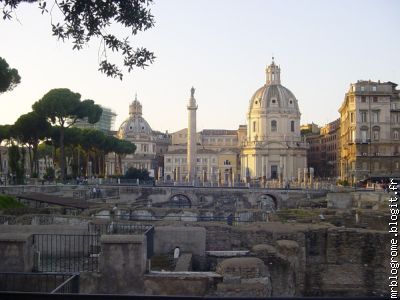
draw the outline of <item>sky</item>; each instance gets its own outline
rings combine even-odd
[[[281,0],[277,1],[259,0],[155,0],[151,7],[155,20],[154,27],[132,38],[133,45],[147,48],[155,53],[156,61],[144,70],[136,69],[130,73],[126,73],[123,80],[109,78],[98,71],[98,59],[99,41],[93,41],[81,51],[72,50],[72,43],[59,41],[52,35],[49,15],[42,15],[36,4],[20,4],[12,21],[0,20],[0,55],[22,76],[22,81],[13,91],[0,94],[0,124],[13,124],[20,115],[30,112],[32,104],[53,88],[68,88],[81,94],[83,99],[92,99],[98,104],[111,108],[117,113],[114,130],[129,116],[128,109],[136,94],[143,107],[143,116],[154,130],[173,132],[187,127],[187,104],[192,86],[196,87],[197,113],[197,129],[237,129],[240,124],[245,124],[249,101],[254,92],[265,83],[265,69],[274,55],[275,62],[281,66],[281,83],[293,92],[299,103],[302,124],[314,122],[320,126],[339,118],[338,110],[350,85],[358,80],[389,81],[400,83],[400,1],[394,0],[337,0],[333,1],[315,0]],[[115,25],[112,29],[124,36],[126,32]]]

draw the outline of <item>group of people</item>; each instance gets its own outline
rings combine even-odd
[[[101,198],[101,189],[98,187],[93,187],[91,190],[91,197],[89,198]]]
[[[80,176],[82,177],[77,176],[76,179],[76,183],[77,185],[82,184],[87,185],[88,183],[88,179],[89,178],[85,177]]]

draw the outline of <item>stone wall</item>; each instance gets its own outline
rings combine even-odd
[[[275,269],[271,268],[270,273],[281,277],[279,285],[272,284],[273,296],[279,296],[285,295],[308,296],[372,296],[387,295],[387,290],[389,273],[388,262],[389,257],[388,248],[381,245],[389,245],[389,234],[383,231],[378,231],[352,228],[348,229],[326,225],[313,225],[269,223],[250,226],[231,227],[226,225],[210,224],[204,225],[207,231],[206,244],[206,250],[245,250],[261,244],[276,250],[264,251],[252,251],[254,255],[262,259],[266,265],[270,262],[279,264]],[[284,289],[285,282],[290,282],[291,278],[295,279],[293,288]],[[274,286],[278,286],[276,290],[274,295]],[[275,276],[271,276],[273,282]]]
[[[306,296],[388,296],[387,291],[389,271],[388,248],[381,245],[389,245],[389,234],[385,232],[359,229],[350,229],[332,228],[328,230],[311,231],[307,233],[306,261]]]
[[[33,250],[33,240],[31,234],[15,233],[0,233],[0,272],[31,272],[33,268],[33,259],[34,255]]]
[[[98,292],[107,294],[111,293],[120,294],[142,294],[144,291],[144,275],[146,271],[147,257],[146,236],[138,235],[103,235],[101,238],[101,244],[102,250],[100,260],[100,270],[101,274]]]
[[[200,256],[205,256],[206,238],[206,230],[201,227],[177,226],[155,226],[154,245],[154,254],[165,254],[170,252],[174,250],[176,246],[180,247],[180,252],[188,252]]]

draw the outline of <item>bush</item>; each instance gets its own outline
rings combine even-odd
[[[346,186],[350,186],[349,182],[346,180],[338,180],[337,183],[337,185]]]
[[[1,209],[10,208],[21,208],[25,207],[25,206],[17,201],[16,198],[6,195],[0,195],[0,207]]]
[[[126,172],[124,176],[125,179],[138,179],[142,181],[146,181],[150,179],[149,174],[149,172],[145,169],[138,169],[130,167]]]

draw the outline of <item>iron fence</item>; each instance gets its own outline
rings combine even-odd
[[[91,272],[98,271],[98,263],[100,252],[100,235],[96,234],[34,234],[35,264],[35,270],[41,272],[79,272],[84,271]]]
[[[100,235],[105,234],[143,234],[146,236],[147,244],[147,257],[149,258],[153,256],[154,252],[154,226],[149,224],[132,224],[126,223],[110,222],[112,223],[94,224],[88,224],[88,229],[89,233],[94,234]]]
[[[26,273],[4,272],[0,272],[0,291],[11,292],[15,291],[22,292],[49,293],[79,293],[79,274],[75,273]]]

